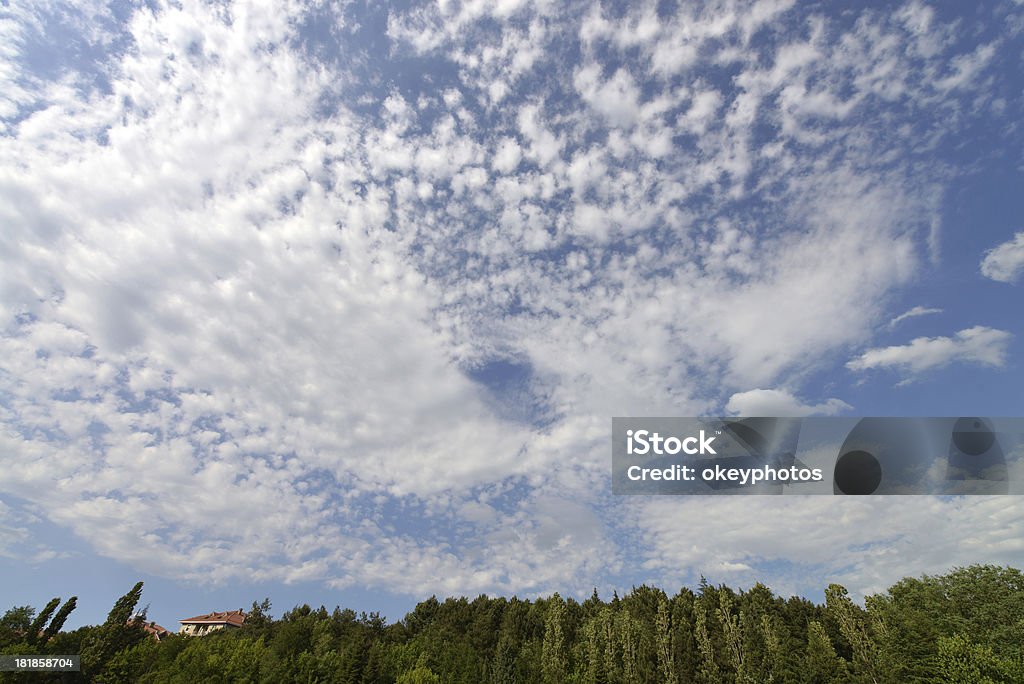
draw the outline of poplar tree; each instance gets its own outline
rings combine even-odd
[[[714,648],[707,627],[707,618],[706,609],[702,604],[696,607],[695,635],[701,658],[698,674],[699,680],[704,684],[718,684],[721,680],[721,673],[715,661]]]
[[[825,591],[827,611],[838,624],[843,637],[850,643],[854,660],[858,670],[873,684],[882,684],[889,681],[879,665],[879,655],[875,642],[870,635],[862,612],[853,603],[844,587],[837,584],[831,584]]]
[[[623,610],[616,616],[619,627],[618,631],[620,636],[622,653],[622,675],[624,684],[640,684],[642,680],[639,665],[639,626],[628,610]]]
[[[599,613],[586,622],[582,630],[584,653],[583,681],[587,684],[605,684],[604,652],[601,642],[602,622]]]
[[[743,636],[740,624],[743,616],[741,611],[739,618],[732,614],[732,602],[727,591],[723,588],[719,593],[719,607],[716,612],[723,630],[727,647],[736,675],[736,682],[745,684],[753,681],[749,675],[747,662],[743,645]]]
[[[491,680],[492,684],[515,684],[518,680],[516,672],[516,654],[508,636],[506,635],[501,635],[497,645],[491,669]]]
[[[560,595],[556,592],[550,600],[545,622],[545,629],[542,650],[542,678],[544,684],[564,684],[566,677],[564,636],[563,631],[563,622],[565,610],[564,602]]]
[[[673,683],[678,681],[678,674],[675,662],[675,641],[668,601],[665,595],[659,596],[655,625],[657,644],[657,653],[660,673],[663,681],[667,683]]]
[[[760,628],[765,647],[766,659],[764,666],[766,681],[771,682],[781,681],[784,677],[785,665],[785,659],[777,622],[773,617],[766,613],[761,615]]]
[[[844,660],[838,656],[824,627],[818,620],[812,620],[808,625],[808,636],[806,650],[803,658],[802,681],[811,684],[822,682],[844,682],[849,680]]]
[[[619,684],[621,680],[621,674],[618,656],[618,651],[616,635],[615,617],[616,613],[610,608],[606,607],[601,612],[601,625],[604,637],[604,670],[608,684]],[[617,594],[615,598],[617,603]]]

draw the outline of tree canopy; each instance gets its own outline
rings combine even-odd
[[[316,682],[346,684],[620,684],[701,682],[707,684],[791,684],[939,682],[977,684],[1024,681],[1024,577],[1018,569],[973,565],[944,575],[902,579],[882,594],[866,597],[863,607],[852,600],[844,587],[834,584],[826,588],[824,606],[799,598],[782,599],[760,583],[745,591],[702,582],[696,591],[684,587],[672,595],[656,587],[641,586],[605,602],[595,592],[583,602],[557,594],[534,600],[497,597],[426,599],[402,619],[390,624],[379,615],[300,605],[273,619],[269,598],[255,603],[244,627],[200,637],[170,636],[157,641],[146,636],[135,608],[141,596],[141,582],[116,602],[104,624],[61,633],[60,629],[76,602],[51,601],[38,613],[30,606],[14,606],[0,618],[0,652],[8,654],[82,654],[82,672],[32,676],[35,681],[160,682]],[[3,682],[26,676],[5,673]]]

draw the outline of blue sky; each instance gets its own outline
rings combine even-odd
[[[611,4],[506,1],[381,6],[375,3],[18,3],[0,7],[0,571],[0,605],[43,604],[53,595],[81,597],[75,624],[100,621],[116,597],[144,578],[151,617],[169,628],[192,613],[238,608],[269,595],[278,612],[300,601],[380,611],[395,619],[429,594],[588,595],[650,581],[670,589],[699,579],[814,596],[835,580],[859,595],[882,590],[898,578],[975,562],[1021,565],[1024,507],[1015,497],[621,499],[610,495],[610,418],[625,415],[1021,415],[1024,260],[1024,9],[1020,2],[883,4],[839,10],[786,0]]]

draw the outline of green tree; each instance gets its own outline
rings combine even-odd
[[[671,613],[676,651],[674,657],[675,666],[681,681],[690,682],[696,680],[700,657],[695,638],[695,624],[696,618],[695,609],[697,601],[695,594],[689,589],[683,588],[671,601]]]
[[[45,625],[60,604],[60,597],[55,597],[48,602],[44,608],[36,617],[29,627],[26,636],[26,642],[30,645],[34,645],[42,635]]]
[[[749,670],[749,666],[744,647],[744,637],[741,626],[743,617],[742,613],[737,617],[732,610],[732,602],[729,591],[723,587],[719,591],[719,606],[716,612],[724,634],[727,648],[735,673],[735,679],[738,684],[747,684],[753,682]]]
[[[76,608],[77,602],[77,597],[73,596],[62,605],[48,625],[45,630],[41,642],[46,643],[59,633],[72,611]]]
[[[655,628],[657,643],[657,653],[661,680],[667,684],[679,681],[675,660],[675,638],[668,599],[663,594],[659,596]]]
[[[642,626],[639,621],[628,608],[616,614],[617,631],[619,636],[622,656],[622,675],[624,684],[640,684],[644,679],[642,662],[643,658],[642,651]]]
[[[99,684],[115,684],[137,682],[147,670],[151,668],[158,657],[159,644],[151,639],[144,639],[130,647],[125,648],[112,655],[100,673],[91,680]]]
[[[253,601],[249,611],[243,624],[243,628],[247,631],[253,631],[263,634],[273,621],[270,612],[272,606],[271,601],[268,596],[261,602]]]
[[[794,597],[784,601],[761,584],[743,592],[701,584],[700,594],[685,588],[670,600],[661,589],[643,586],[605,603],[595,594],[581,604],[555,595],[548,600],[437,598],[422,603],[404,620],[390,624],[378,615],[300,605],[274,621],[268,600],[253,606],[257,621],[240,630],[221,631],[202,638],[168,637],[157,643],[132,624],[142,584],[118,600],[104,624],[60,632],[77,599],[48,604],[39,615],[29,606],[11,608],[0,619],[0,650],[6,653],[82,653],[85,670],[78,681],[159,683],[300,681],[324,684],[387,684],[442,681],[446,684],[676,684],[696,681],[705,684],[864,684],[868,682],[1024,683],[1024,655],[1019,635],[1024,628],[1024,585],[1017,570],[972,565],[939,577],[901,580],[886,593],[865,598],[865,609],[854,604],[841,586],[828,587],[824,606]],[[0,675],[0,681],[22,681],[19,675]],[[34,646],[27,643],[30,634],[39,638]],[[44,675],[32,681],[59,681]]]
[[[622,681],[622,669],[620,665],[620,653],[616,636],[615,617],[617,612],[609,607],[605,607],[600,614],[599,628],[603,637],[604,646],[603,661],[606,682],[617,684]],[[618,605],[617,596],[615,596],[616,602],[612,605]]]
[[[426,665],[425,658],[421,656],[416,666],[412,669],[405,672],[396,680],[396,684],[441,684],[441,678],[436,674]]]
[[[34,618],[35,610],[32,606],[14,606],[6,611],[0,621],[0,647],[24,641]]]
[[[844,660],[838,656],[822,624],[813,619],[808,626],[808,633],[807,646],[803,657],[802,680],[806,684],[821,684],[847,681],[847,672]]]
[[[491,684],[516,684],[518,680],[516,669],[516,655],[509,636],[502,635],[499,639],[491,667]]]
[[[563,630],[563,622],[565,614],[565,603],[557,591],[549,600],[548,611],[545,621],[545,627],[542,651],[542,678],[543,684],[564,684],[567,670],[565,652],[565,642]]]
[[[889,673],[883,668],[877,645],[869,631],[866,617],[863,611],[853,603],[844,587],[837,584],[832,584],[825,590],[827,611],[837,623],[843,636],[851,646],[856,671],[873,684],[879,684],[890,681]]]
[[[1024,668],[1019,660],[1016,662],[998,657],[991,647],[972,643],[969,638],[961,633],[950,637],[941,637],[938,642],[938,681],[947,684],[1001,684],[1005,682],[1024,682]]]
[[[704,605],[699,605],[696,610],[695,635],[699,652],[701,657],[698,672],[698,680],[704,684],[718,684],[722,681],[721,672],[715,660],[715,650],[707,627],[707,613]]]
[[[145,611],[135,615],[135,608],[141,597],[143,582],[138,582],[130,591],[116,601],[103,625],[96,629],[83,645],[81,656],[82,673],[88,677],[95,678],[116,653],[133,645],[146,636],[141,627],[145,620]]]
[[[886,627],[877,637],[888,666],[897,681],[933,680],[939,676],[937,648],[940,638],[963,634],[969,635],[973,644],[990,647],[995,655],[1010,662],[1024,658],[1024,577],[1019,570],[987,565],[977,565],[956,569],[944,575],[902,579],[881,595],[867,597],[869,614]]]
[[[440,684],[441,680],[438,675],[432,672],[429,668],[423,667],[418,667],[403,674],[396,680],[396,684]]]
[[[780,628],[774,616],[765,613],[760,616],[759,627],[764,644],[766,657],[763,664],[764,682],[780,682],[785,680],[785,655],[780,634]]]

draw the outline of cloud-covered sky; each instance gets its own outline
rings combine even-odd
[[[897,578],[974,562],[1022,563],[1024,505],[1012,498],[762,498],[711,500],[618,498],[610,495],[610,418],[623,415],[1022,415],[1024,168],[1024,6],[1017,2],[887,4],[826,14],[820,5],[781,0],[660,3],[448,2],[389,7],[373,3],[154,2],[11,3],[0,10],[0,568],[19,580],[0,587],[4,604],[45,603],[58,584],[85,595],[112,575],[151,577],[151,615],[174,626],[175,608],[202,594],[192,613],[233,608],[238,596],[286,595],[299,585],[310,602],[352,604],[371,591],[401,611],[430,594],[590,593],[642,583],[765,582],[779,591],[815,595],[839,580],[859,594],[883,589]]]

